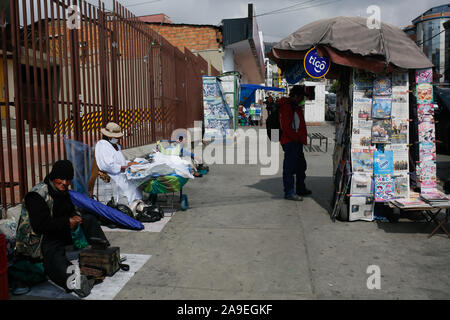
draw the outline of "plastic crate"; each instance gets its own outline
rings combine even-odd
[[[6,243],[5,235],[1,234],[0,235],[0,300],[8,300],[9,298],[8,274],[7,269],[8,271],[7,264]]]

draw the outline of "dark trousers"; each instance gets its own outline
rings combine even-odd
[[[303,149],[303,145],[299,142],[290,142],[283,145],[282,146],[284,152],[283,171],[283,179],[284,193],[285,197],[291,196],[306,189],[305,184],[306,173],[307,165],[304,155]],[[294,174],[296,176],[296,180],[294,184]]]
[[[67,258],[65,248],[68,244],[61,240],[53,239],[49,239],[44,236],[41,249],[42,251],[44,268],[47,275],[53,282],[64,289],[69,290],[67,287],[66,282],[70,274],[67,273],[67,269],[71,264]],[[88,242],[91,237],[95,237],[107,240],[105,235],[101,228],[96,216],[88,213],[82,213],[82,221],[81,226]]]

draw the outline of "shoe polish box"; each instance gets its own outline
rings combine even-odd
[[[81,251],[79,255],[79,264],[80,268],[84,266],[98,268],[104,270],[106,276],[111,276],[115,274],[120,268],[120,247],[109,247],[102,250],[89,248]]]

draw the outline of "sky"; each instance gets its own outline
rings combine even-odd
[[[381,21],[390,23],[402,28],[411,24],[411,21],[432,7],[449,3],[441,0],[327,0],[201,0],[121,0],[120,3],[137,16],[162,13],[166,14],[174,23],[205,24],[220,25],[222,19],[241,18],[248,16],[248,3],[253,3],[259,28],[263,33],[264,42],[277,42],[303,26],[316,20],[340,16],[361,16],[368,17],[367,8],[373,4],[380,8]],[[107,8],[112,8],[112,0],[102,0]],[[281,11],[275,10],[286,9]]]

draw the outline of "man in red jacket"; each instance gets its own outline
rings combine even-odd
[[[304,86],[295,85],[291,90],[288,98],[282,98],[277,101],[279,108],[279,114],[280,124],[282,132],[280,142],[285,154],[283,164],[283,175],[284,195],[285,199],[297,201],[303,201],[302,196],[311,194],[311,191],[306,188],[305,183],[307,164],[304,156],[303,145],[307,145],[307,131],[302,108],[304,104],[305,90]],[[296,181],[294,189],[294,175],[296,175]]]

